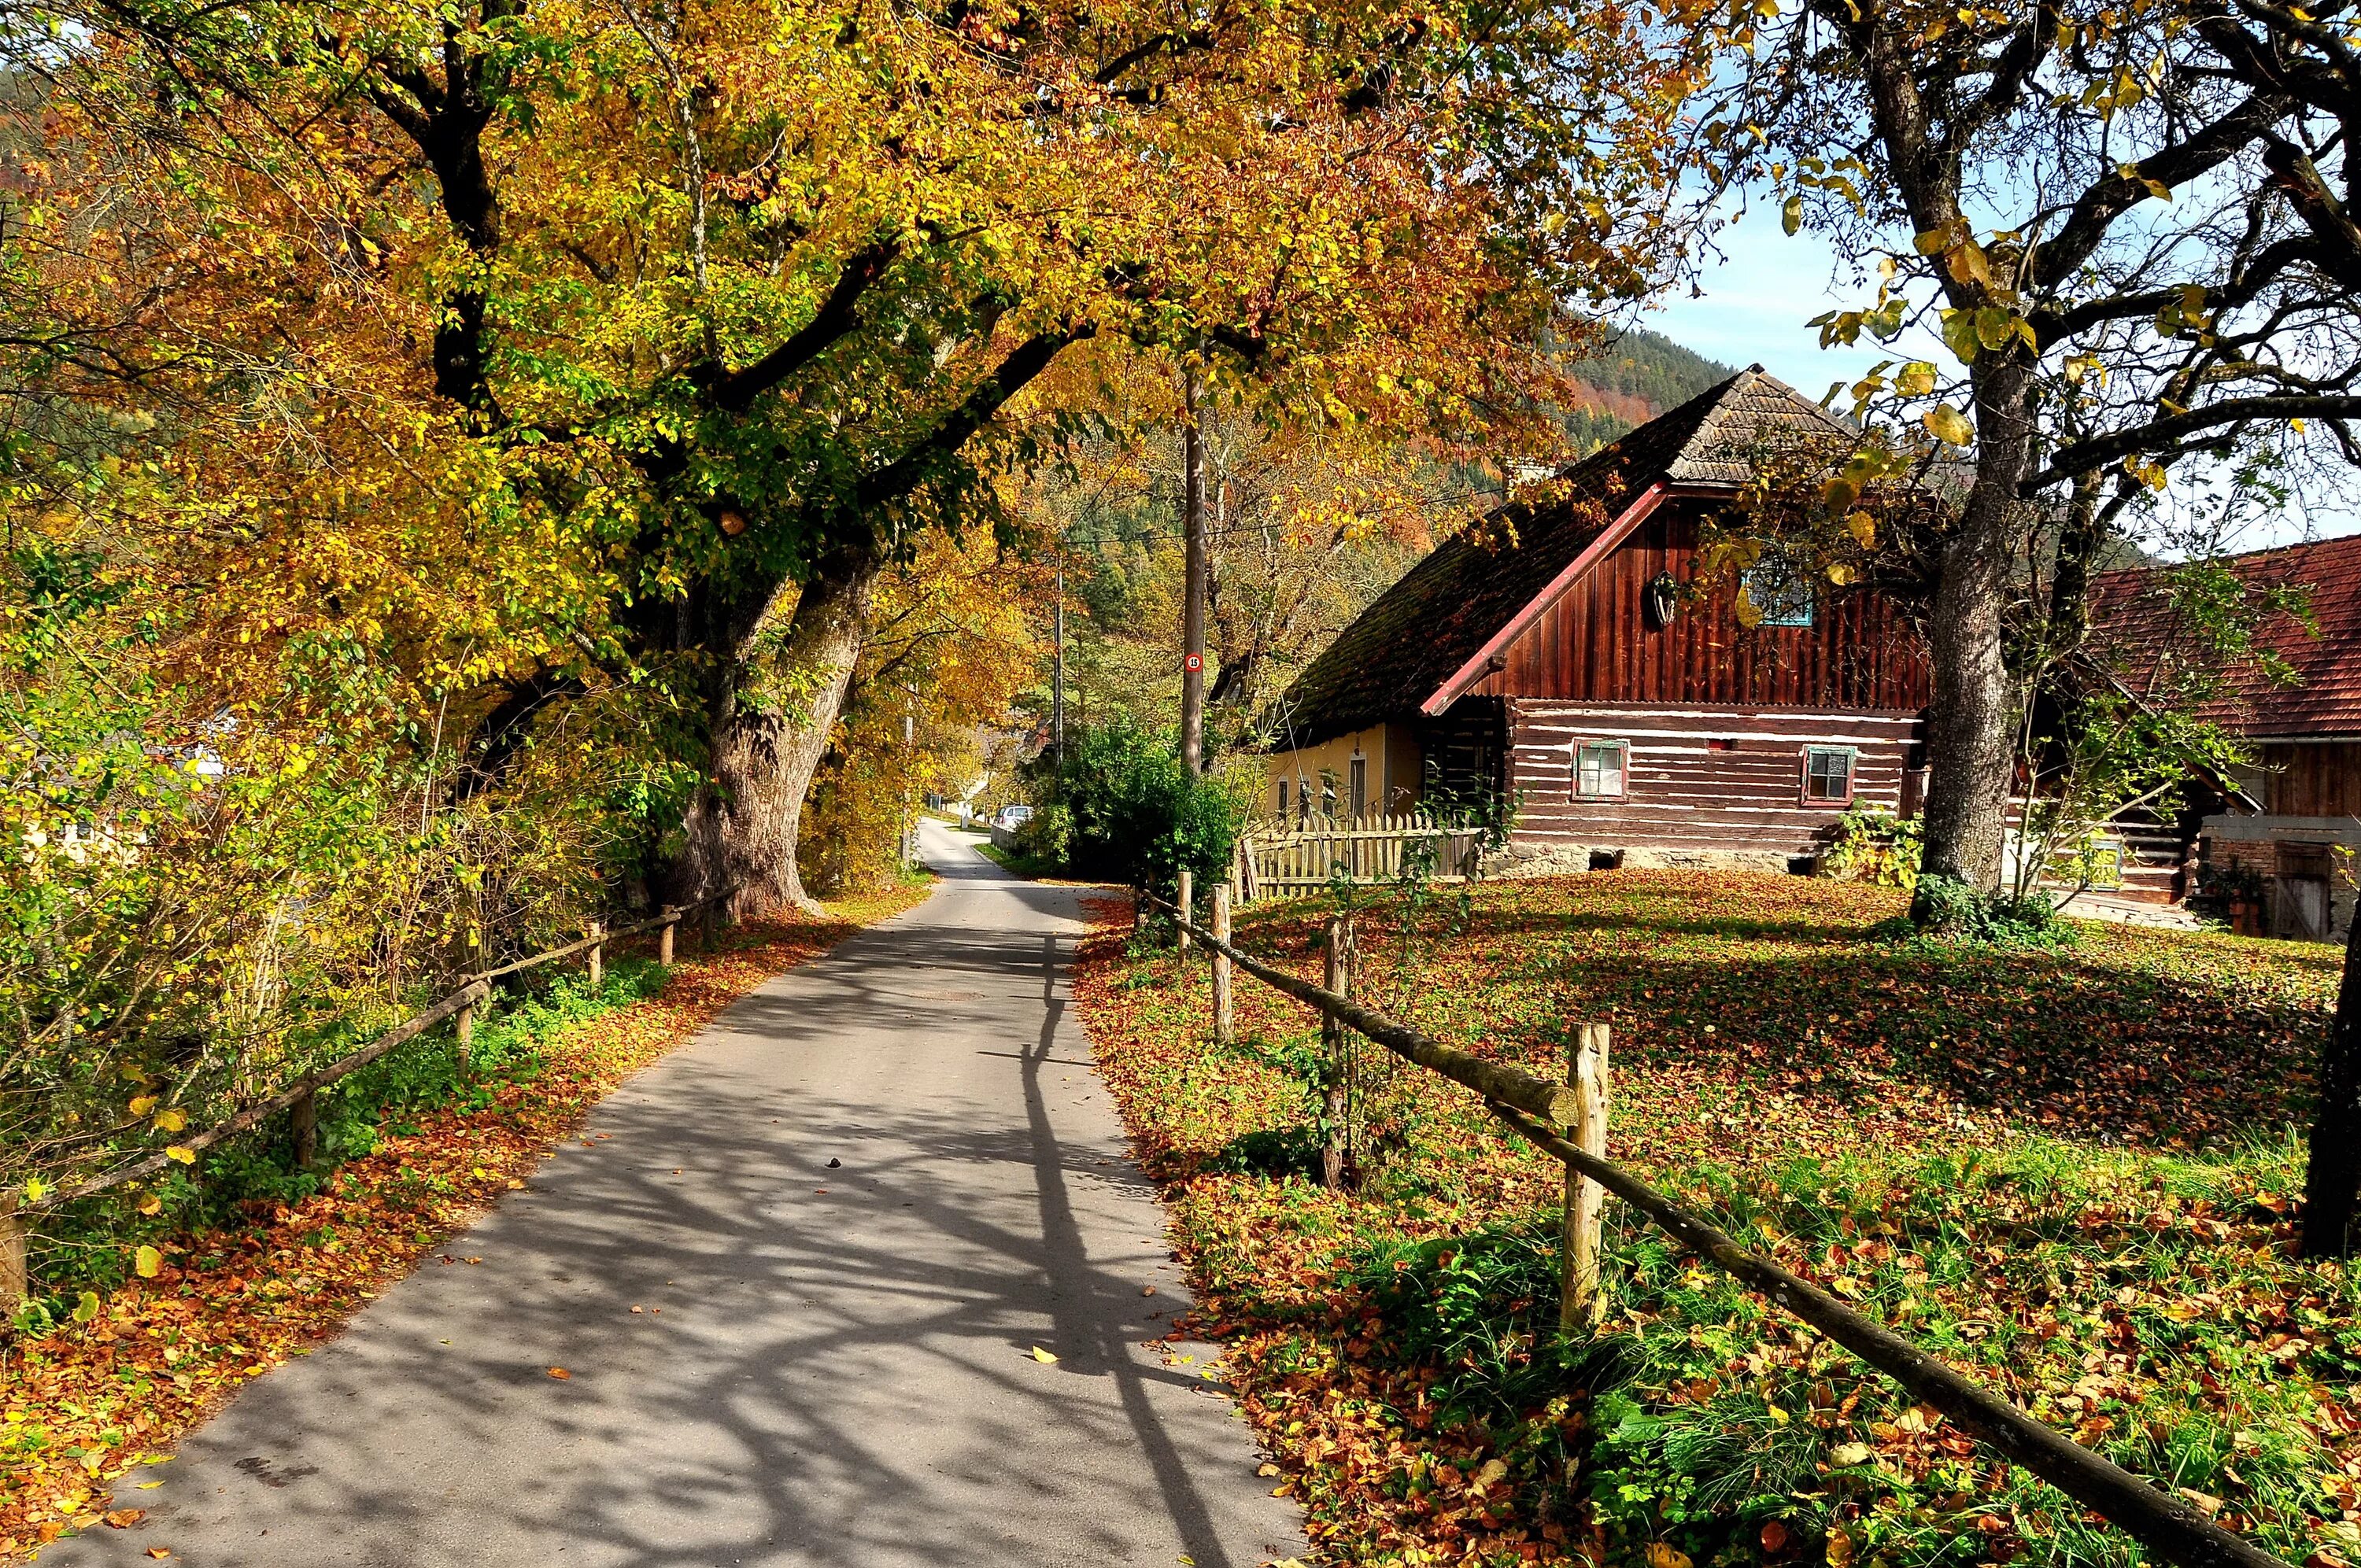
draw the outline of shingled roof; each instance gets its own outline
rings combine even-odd
[[[2291,616],[2277,615],[2257,630],[2257,647],[2279,654],[2301,675],[2301,685],[2280,685],[2250,663],[2232,671],[2228,690],[2199,716],[2249,738],[2361,734],[2361,535],[2248,553],[2224,563],[2253,587],[2310,586],[2310,606],[2317,634]],[[2143,688],[2157,664],[2186,641],[2186,630],[2149,567],[2102,574],[2092,583],[2093,642],[2135,690]]]
[[[1555,583],[1630,502],[1658,483],[1690,491],[1735,491],[1752,477],[1761,450],[1782,437],[1815,432],[1850,434],[1847,425],[1755,365],[1561,471],[1562,495],[1538,507],[1512,501],[1436,547],[1365,611],[1297,678],[1281,699],[1282,745],[1306,745],[1415,712],[1522,609]]]

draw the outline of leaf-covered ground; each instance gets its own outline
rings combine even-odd
[[[2361,1341],[2351,1275],[2291,1255],[2310,1074],[2333,1002],[2340,953],[2325,947],[2093,926],[2066,952],[1922,948],[1871,938],[1899,895],[1857,885],[1772,877],[1634,872],[1503,884],[1431,901],[1412,918],[1381,897],[1356,915],[1366,997],[1444,1038],[1556,1075],[1577,1020],[1614,1026],[1611,1151],[1780,1257],[2130,1468],[2163,1480],[2295,1563],[2360,1562]],[[1163,951],[1127,950],[1127,914],[1113,908],[1081,964],[1077,994],[1142,1153],[1174,1199],[1177,1235],[1281,1489],[1304,1498],[1315,1541],[1337,1562],[1831,1564],[2132,1563],[2139,1549],[1609,1204],[1610,1310],[1594,1333],[1556,1335],[1554,1228],[1563,1168],[1503,1136],[1466,1091],[1362,1047],[1349,1121],[1363,1190],[1345,1199],[1302,1179],[1316,1139],[1310,1013],[1242,979],[1236,1047],[1212,1045],[1206,980]],[[1322,906],[1310,902],[1253,910],[1239,940],[1311,977]]]
[[[788,919],[727,932],[707,954],[689,953],[667,976],[648,964],[620,963],[599,994],[575,980],[478,1030],[476,1059],[483,1074],[468,1094],[428,1107],[370,1108],[359,1154],[293,1201],[257,1198],[236,1206],[226,1224],[159,1240],[166,1260],[159,1275],[83,1299],[86,1322],[62,1310],[53,1332],[13,1343],[0,1367],[0,1554],[17,1557],[70,1530],[137,1519],[143,1466],[165,1463],[170,1445],[238,1387],[334,1332],[377,1293],[433,1255],[434,1266],[467,1266],[460,1229],[533,1169],[549,1146],[620,1081],[688,1038],[730,1003],[779,972],[817,958],[860,927],[909,906],[923,892],[912,887],[837,905],[828,920]]]

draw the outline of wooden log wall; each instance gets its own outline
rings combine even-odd
[[[1556,842],[1600,847],[1810,853],[1825,846],[1829,830],[1847,807],[1842,803],[1806,802],[1803,794],[1805,751],[1815,745],[1854,749],[1854,799],[1899,812],[1905,766],[1921,727],[1916,713],[1825,712],[1514,700],[1510,703],[1511,787],[1522,795],[1514,839],[1521,847],[1545,848]],[[1620,740],[1629,748],[1625,792],[1621,799],[1576,799],[1574,761],[1580,743]]]

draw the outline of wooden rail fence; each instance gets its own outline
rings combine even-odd
[[[684,921],[729,896],[722,894],[690,905],[668,906],[650,918],[610,930],[595,919],[578,941],[481,971],[423,1011],[378,1036],[371,1042],[239,1111],[214,1126],[177,1140],[171,1150],[141,1157],[101,1176],[52,1190],[37,1200],[21,1201],[0,1213],[0,1311],[12,1310],[27,1290],[27,1218],[162,1173],[183,1154],[192,1157],[282,1112],[287,1112],[299,1161],[308,1168],[316,1159],[317,1094],[444,1022],[452,1020],[463,1066],[471,1044],[476,1008],[490,995],[490,981],[585,952],[591,984],[601,981],[606,944],[622,937],[658,931],[658,960],[668,968],[674,963],[675,928]]]
[[[2216,1524],[2188,1502],[2097,1454],[1771,1259],[1755,1254],[1605,1156],[1608,1036],[1605,1025],[1585,1024],[1577,1031],[1571,1083],[1563,1085],[1439,1041],[1351,999],[1344,989],[1317,986],[1252,957],[1220,935],[1195,926],[1180,910],[1151,895],[1220,967],[1233,966],[1319,1012],[1327,1026],[1356,1031],[1404,1058],[1476,1091],[1503,1125],[1568,1168],[1561,1315],[1568,1327],[1597,1300],[1599,1202],[1582,1190],[1618,1196],[1683,1245],[1822,1333],[2005,1456],[2181,1568],[2290,1568],[2282,1560]],[[1337,981],[1339,940],[1332,924],[1330,978]]]

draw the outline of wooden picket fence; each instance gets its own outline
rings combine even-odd
[[[1609,1103],[1609,1028],[1594,1022],[1577,1025],[1565,1084],[1441,1042],[1352,998],[1352,938],[1347,920],[1333,918],[1324,938],[1327,984],[1315,986],[1232,945],[1226,889],[1217,888],[1213,929],[1197,926],[1180,907],[1150,898],[1173,915],[1186,956],[1191,938],[1212,961],[1216,1036],[1231,1036],[1231,970],[1236,969],[1318,1012],[1329,1052],[1342,1054],[1356,1035],[1476,1092],[1503,1126],[1567,1168],[1562,1228],[1560,1323],[1570,1329],[1605,1305],[1599,1271],[1602,1200],[1610,1194],[1622,1200],[1697,1256],[1732,1276],[1980,1438],[2005,1458],[2043,1479],[2180,1568],[2290,1568],[2253,1541],[2226,1530],[2180,1496],[2113,1464],[1777,1262],[1743,1248],[1720,1229],[1606,1157]],[[1339,1163],[1323,1150],[1323,1179],[1339,1186]]]
[[[1429,846],[1434,851],[1433,881],[1459,883],[1469,876],[1481,842],[1474,830],[1444,826],[1422,812],[1270,821],[1252,828],[1240,839],[1235,877],[1240,903],[1291,897],[1323,889],[1340,880],[1364,885],[1389,883],[1399,878],[1411,852]]]

